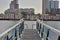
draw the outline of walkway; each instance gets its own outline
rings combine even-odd
[[[40,40],[40,39],[39,35],[35,29],[24,29],[24,30],[22,34],[21,40]]]

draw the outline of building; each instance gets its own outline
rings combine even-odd
[[[53,9],[57,9],[59,8],[59,1],[52,1],[54,0],[48,2],[48,12],[52,12]],[[54,11],[55,11],[56,10],[54,10]]]
[[[19,9],[19,7],[18,0],[13,0],[14,2],[14,9]]]
[[[18,11],[19,7],[18,0],[13,0],[12,2],[11,0],[10,7],[9,9],[5,10],[5,14],[12,13],[14,13],[17,9]]]
[[[45,14],[48,7],[48,0],[42,0],[42,14]]]
[[[59,1],[55,0],[56,1],[52,0],[42,0],[42,14],[46,14],[48,12],[52,12],[53,9],[57,9],[59,8]],[[55,11],[56,10],[54,10],[54,11]]]
[[[23,15],[28,14],[34,14],[35,12],[34,13],[34,8],[20,8],[20,10],[21,14],[25,14]]]
[[[1,13],[0,15],[0,19],[3,19],[4,18],[4,14]]]
[[[12,1],[11,1],[10,5],[10,9],[19,9],[19,7],[18,0],[14,0]]]
[[[11,9],[7,9],[6,11],[5,9],[5,14],[11,14],[15,12],[15,10]]]
[[[45,14],[41,15],[41,18],[39,19],[47,20],[51,20],[49,21],[54,20],[56,20],[54,21],[60,20],[60,14]]]

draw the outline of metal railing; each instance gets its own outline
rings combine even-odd
[[[12,27],[1,34],[0,35],[0,40],[18,40],[16,39],[20,38],[21,35],[24,28],[24,20],[22,18],[16,25],[12,26]]]
[[[53,37],[52,33],[54,32],[55,34],[59,34],[60,35],[60,31],[58,29],[53,28],[52,26],[50,26],[44,23],[43,23],[43,21],[41,21],[41,20],[37,19],[37,26],[36,27],[37,27],[37,30],[38,30],[41,38],[41,39],[43,39],[43,40],[54,40]],[[57,35],[55,39],[58,40]],[[57,39],[56,38],[57,38]]]
[[[0,34],[0,40],[16,40],[20,38],[23,30],[24,28],[24,20],[22,19],[18,22],[20,23],[18,23],[9,29],[4,32],[5,33]],[[57,34],[57,33],[60,34],[60,31],[46,24],[41,21],[42,20],[37,19],[36,28],[38,31],[41,38],[41,40],[43,39],[44,40],[53,40],[52,37],[52,32],[53,32]],[[33,27],[32,26],[32,28],[33,28]]]

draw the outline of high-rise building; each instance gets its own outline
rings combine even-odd
[[[17,9],[19,8],[18,1],[19,0],[13,0],[14,2],[14,8]]]
[[[48,7],[48,0],[42,0],[42,14],[45,14]]]
[[[14,0],[12,1],[11,1],[10,5],[10,9],[18,9],[19,7],[18,0]]]
[[[10,7],[10,8],[6,10],[5,9],[5,14],[12,13],[13,13],[17,10],[19,10],[19,7],[18,0],[13,0],[12,2],[11,0]]]
[[[11,1],[10,5],[10,9],[14,9],[14,1]]]
[[[55,0],[42,0],[42,14],[45,14],[47,12],[51,12],[52,10],[55,11],[52,9],[58,9],[59,7],[59,1]]]
[[[48,4],[48,12],[50,12],[54,9],[58,9],[59,7],[59,1],[49,1]]]

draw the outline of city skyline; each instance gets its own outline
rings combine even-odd
[[[31,8],[29,7],[34,8],[35,8],[36,12],[35,10],[36,13],[41,13],[42,7],[42,0],[35,0],[37,1],[33,0],[19,0],[19,7],[22,8]],[[4,13],[4,11],[8,9],[10,4],[12,0],[8,1],[10,0],[0,0],[0,13]],[[59,6],[60,6],[60,5],[59,4]]]

